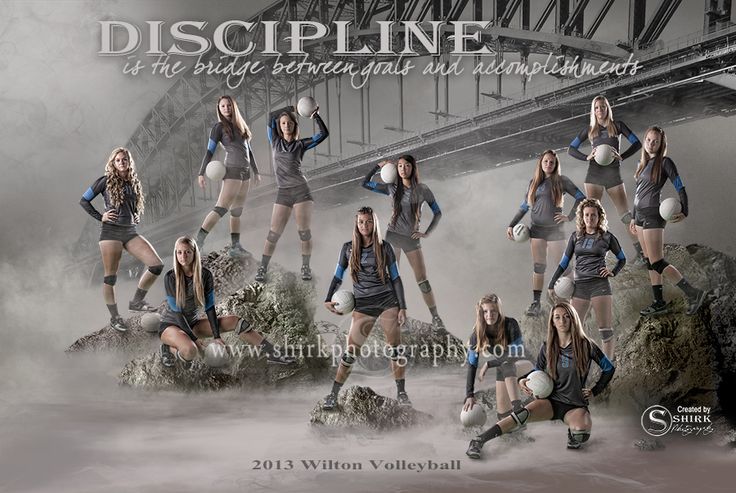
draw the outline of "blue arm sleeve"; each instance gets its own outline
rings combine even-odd
[[[318,113],[313,117],[319,129],[319,132],[309,139],[305,139],[305,150],[311,149],[315,147],[325,140],[326,140],[329,135],[329,132],[324,122]]]
[[[581,152],[579,150],[580,145],[587,140],[588,136],[588,128],[586,127],[580,132],[570,144],[568,148],[568,154],[572,157],[583,161],[587,161],[587,156]]]
[[[384,183],[380,183],[372,181],[373,176],[380,170],[380,166],[376,165],[365,175],[363,180],[361,184],[362,187],[374,192],[379,193],[386,195],[390,195],[390,190],[389,185]]]

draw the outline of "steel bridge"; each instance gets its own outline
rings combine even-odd
[[[142,230],[153,244],[169,244],[183,232],[193,231],[216,199],[212,187],[203,194],[194,186],[216,99],[225,92],[235,97],[247,121],[253,122],[302,95],[318,93],[323,113],[329,114],[330,138],[304,163],[313,193],[320,207],[329,207],[362,197],[355,183],[364,173],[366,165],[382,157],[410,153],[422,161],[423,176],[446,177],[511,165],[531,158],[543,149],[564,147],[587,121],[591,98],[604,93],[616,108],[616,116],[637,128],[657,122],[671,125],[694,119],[731,116],[736,109],[736,28],[731,24],[731,0],[706,0],[701,30],[665,43],[659,37],[681,6],[681,0],[661,0],[649,7],[646,0],[627,0],[627,23],[615,23],[619,42],[611,43],[595,37],[616,1],[554,0],[533,3],[528,0],[280,0],[248,20],[257,24],[252,33],[240,28],[228,31],[228,44],[234,51],[256,42],[256,49],[245,60],[262,62],[267,68],[256,75],[247,75],[235,91],[228,89],[226,79],[205,74],[180,76],[137,128],[127,145],[133,152],[146,193],[147,205]],[[498,60],[511,53],[524,63],[533,55],[550,53],[589,60],[626,60],[631,54],[644,66],[635,75],[565,78],[548,87],[529,87],[523,78],[520,93],[513,96],[504,91],[505,76],[492,76],[490,93],[479,75],[474,76],[474,109],[454,114],[450,104],[451,76],[432,75],[434,105],[425,109],[434,117],[426,129],[404,129],[404,78],[397,75],[396,127],[385,127],[400,137],[390,142],[376,142],[370,137],[377,116],[372,113],[370,82],[349,97],[360,98],[360,115],[345,115],[341,104],[347,89],[344,78],[304,75],[273,76],[270,69],[275,59],[260,55],[263,47],[263,21],[285,22],[291,20],[311,20],[327,24],[339,20],[352,22],[351,46],[379,47],[378,21],[476,20],[491,21],[478,42],[469,42],[469,49],[492,47]],[[97,266],[97,222],[89,220],[74,247],[75,265]],[[315,64],[332,60],[337,40],[328,37],[304,47]],[[251,191],[247,209],[270,209],[276,187],[271,183]],[[360,140],[349,140],[343,137],[343,119],[359,119]],[[366,64],[366,57],[339,57],[343,61]],[[212,53],[210,60],[221,63],[234,60]],[[268,163],[259,164],[268,173]],[[450,33],[442,33],[443,44]],[[657,115],[668,115],[665,123]]]

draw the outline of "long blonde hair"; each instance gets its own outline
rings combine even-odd
[[[603,235],[607,230],[608,224],[606,216],[606,213],[599,200],[594,198],[585,198],[578,206],[576,212],[576,235],[579,239],[586,234],[586,227],[584,221],[584,208],[596,208],[599,216],[598,226],[596,227],[598,236]]]
[[[358,217],[361,215],[371,215],[373,220],[374,226],[372,234],[372,246],[376,259],[376,267],[382,283],[386,284],[385,273],[385,261],[383,253],[383,243],[381,239],[378,217],[370,207],[361,207],[357,212],[355,217],[352,241],[352,249],[349,263],[351,271],[351,275],[354,283],[358,283],[358,273],[361,268],[360,262],[361,258],[361,235],[358,229]]]
[[[582,327],[582,324],[577,312],[571,304],[564,302],[558,302],[550,311],[547,333],[546,343],[547,373],[551,376],[553,380],[556,379],[557,362],[561,351],[558,334],[553,322],[554,311],[559,308],[563,308],[568,314],[571,320],[571,334],[573,349],[573,356],[578,375],[583,375],[587,370],[590,358],[590,340],[585,333]]]
[[[667,151],[667,141],[665,132],[660,126],[653,126],[648,128],[644,135],[645,135],[645,140],[649,132],[657,132],[659,135],[661,140],[659,149],[654,157],[654,161],[651,173],[651,179],[654,183],[658,181],[661,173],[663,161]],[[649,156],[643,145],[642,147],[640,160],[635,173],[635,177],[637,180],[643,171],[649,159]]]
[[[614,123],[613,116],[613,111],[610,103],[605,96],[599,95],[594,98],[591,103],[588,137],[592,144],[594,138],[598,137],[600,132],[599,132],[597,119],[595,115],[595,103],[601,101],[605,103],[607,109],[607,113],[605,125],[604,125],[607,129],[609,137],[618,137],[618,132]]]
[[[544,150],[538,159],[534,175],[527,194],[527,204],[534,206],[536,190],[545,179],[545,174],[542,168],[542,161],[547,154],[553,155],[556,163],[554,169],[549,177],[551,184],[553,201],[556,207],[562,207],[564,200],[564,196],[561,175],[561,167],[559,159],[555,151],[551,149]]]
[[[491,343],[505,347],[510,341],[506,341],[505,321],[505,317],[502,310],[502,303],[499,297],[495,294],[487,294],[482,297],[476,305],[476,321],[474,327],[474,331],[477,343],[475,351],[479,353],[485,350]],[[494,305],[500,315],[494,326],[488,326],[483,315],[483,304],[489,304]],[[490,341],[487,332],[487,328],[494,328],[496,335],[494,341]]]
[[[232,133],[235,128],[242,139],[250,141],[252,133],[240,112],[236,102],[230,95],[223,95],[218,99],[216,107],[218,120],[223,126],[224,130],[232,140],[233,137]],[[231,104],[231,118],[229,119],[220,113],[219,104],[224,99],[228,100]]]
[[[125,154],[128,159],[129,165],[127,180],[131,185],[136,196],[136,206],[133,212],[134,216],[134,221],[138,223],[144,211],[145,205],[145,200],[141,183],[138,177],[134,161],[130,152],[126,147],[117,147],[111,153],[105,165],[106,189],[113,206],[116,208],[120,207],[124,199],[124,188],[126,181],[118,175],[114,166],[114,161],[117,154],[121,153]]]
[[[176,240],[173,253],[173,264],[175,276],[176,292],[176,303],[182,309],[186,303],[186,283],[184,269],[177,259],[176,251],[178,246],[182,244],[191,248],[194,254],[193,263],[193,283],[196,306],[204,306],[204,290],[202,276],[202,270],[200,254],[196,242],[191,238],[187,236],[182,236]]]

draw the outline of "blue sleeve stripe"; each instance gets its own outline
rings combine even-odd
[[[214,289],[206,294],[205,305],[205,310],[207,310],[215,306],[215,296]]]
[[[478,362],[478,353],[475,351],[469,348],[468,353],[467,360],[469,364],[473,366],[477,366]]]
[[[635,134],[634,133],[630,133],[628,137],[628,141],[632,144],[635,144],[639,142],[639,141]]]
[[[337,264],[336,270],[334,275],[337,279],[342,280],[344,276],[345,270],[340,264]]]
[[[315,147],[321,142],[323,137],[321,133],[318,133],[312,137],[312,142],[308,145],[307,145],[305,149],[307,150],[311,149]]]
[[[578,190],[575,195],[575,199],[578,200],[584,200],[586,197],[582,191]]]
[[[389,268],[390,276],[391,276],[391,280],[395,280],[399,277],[399,273],[398,268],[396,262],[393,262]]]
[[[208,141],[208,144],[207,149],[209,152],[214,154],[215,151],[217,146],[217,142],[210,138]]]
[[[366,183],[366,186],[372,190],[374,190],[375,191],[378,184],[377,183],[377,182],[370,181]]]
[[[529,206],[527,200],[524,200],[521,204],[519,208],[525,212],[526,212],[529,210]]]
[[[609,360],[604,354],[600,363],[601,370],[604,372],[609,372],[614,370],[614,367],[610,360]]]
[[[581,144],[581,142],[579,138],[577,137],[571,142],[570,147],[577,149]]]
[[[684,184],[683,184],[681,179],[680,176],[677,176],[673,182],[675,188],[677,192],[680,192],[683,188],[684,190]]]
[[[563,255],[559,265],[563,268],[563,271],[565,268],[566,270],[569,265],[570,259],[567,255]]]
[[[268,126],[267,129],[267,136],[270,143],[274,142],[273,141],[273,137],[274,129],[272,126]]]
[[[626,259],[625,254],[623,250],[620,250],[618,254],[616,255],[617,259],[621,260],[625,260]]]
[[[180,313],[181,311],[178,306],[176,302],[176,300],[174,296],[167,295],[167,301],[170,309],[176,313]]]
[[[429,204],[432,211],[435,215],[440,214],[441,214],[441,211],[439,206],[437,202],[436,201]]]
[[[515,346],[523,346],[523,337],[520,336],[520,337],[515,340],[511,343],[508,345]]]
[[[83,196],[84,199],[88,201],[91,201],[95,196],[94,192],[90,186],[84,193]]]

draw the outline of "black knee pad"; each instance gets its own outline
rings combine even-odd
[[[662,259],[652,264],[652,270],[654,270],[660,274],[664,271],[669,264],[666,260]]]
[[[586,430],[569,430],[569,434],[577,443],[581,444],[587,442],[590,436],[590,431]]]
[[[510,411],[503,413],[497,413],[497,420],[500,421],[505,418],[511,415],[512,412]]]
[[[251,323],[246,320],[242,318],[240,318],[237,323],[235,329],[236,334],[238,335],[249,332],[253,330],[253,327]]]
[[[221,217],[223,217],[228,211],[227,209],[223,207],[215,206],[213,209],[213,211]]]
[[[515,431],[522,427],[525,424],[529,417],[529,411],[525,408],[520,409],[522,410],[516,411],[512,411],[510,415],[515,420],[516,426],[510,431]]]
[[[298,233],[299,236],[301,241],[310,241],[312,237],[310,228],[306,230],[299,230]]]
[[[151,273],[156,276],[160,275],[164,268],[163,264],[157,264],[159,265],[149,266],[147,270]]]
[[[427,293],[431,292],[432,289],[430,284],[428,280],[423,280],[418,283],[419,288],[421,292],[426,294]]]
[[[267,236],[267,241],[274,244],[277,243],[281,235],[271,230],[270,230]]]
[[[342,354],[341,360],[341,364],[348,369],[352,367],[356,360],[357,359],[355,355],[347,350]]]
[[[626,213],[621,216],[621,222],[627,225],[629,225],[632,219],[633,219],[631,211],[627,211]]]
[[[544,263],[536,263],[536,261],[533,265],[533,272],[537,274],[544,274],[546,270],[546,264]]]
[[[614,336],[614,330],[611,328],[599,328],[599,332],[601,339],[602,342],[607,342],[611,340]]]
[[[109,276],[104,276],[103,281],[103,283],[112,286],[116,285],[117,275],[111,275]]]
[[[230,213],[232,217],[239,217],[241,216],[243,211],[243,207],[236,207],[238,208],[234,208],[230,209]]]

